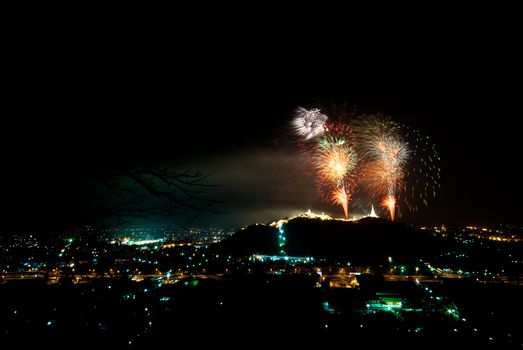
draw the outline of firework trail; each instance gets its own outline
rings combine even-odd
[[[344,186],[342,187],[333,191],[330,198],[333,203],[337,205],[341,205],[344,211],[345,217],[347,219],[348,219],[349,211],[349,205],[351,198],[351,194],[346,191]]]
[[[292,122],[293,127],[295,132],[306,140],[309,140],[323,134],[325,130],[325,125],[328,119],[326,115],[321,113],[319,109],[312,109],[308,110],[302,107],[298,107],[295,112],[295,116]]]
[[[389,194],[382,200],[381,205],[389,210],[391,221],[394,221],[396,209],[396,198],[392,195]]]

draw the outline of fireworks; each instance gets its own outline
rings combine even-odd
[[[434,199],[439,188],[440,172],[439,163],[440,158],[436,150],[436,145],[432,143],[428,136],[422,136],[418,130],[412,129],[405,127],[405,137],[411,148],[411,156],[409,159],[409,165],[406,170],[405,181],[404,202],[408,209],[413,212],[417,211],[421,205],[427,206],[432,197]]]
[[[383,200],[381,204],[382,204],[382,206],[389,210],[389,212],[391,220],[392,221],[394,220],[396,208],[396,199],[395,197],[391,195],[387,195]]]
[[[387,210],[391,220],[401,213],[398,204],[401,200],[410,211],[417,211],[419,201],[427,206],[429,197],[435,197],[439,179],[438,155],[434,145],[430,143],[428,137],[423,138],[417,130],[411,130],[381,115],[365,115],[351,121],[352,123],[328,122],[328,117],[318,109],[310,109],[298,108],[292,123],[295,131],[304,141],[306,152],[316,171],[317,184],[324,198],[334,204],[342,206],[346,217],[348,217],[350,203],[359,186],[370,200],[378,200],[382,207]]]
[[[319,144],[317,163],[317,168],[319,176],[324,180],[338,185],[342,183],[346,177],[357,165],[357,157],[355,152],[349,144],[348,140],[337,140],[330,137],[323,137]]]
[[[317,181],[320,189],[330,201],[343,207],[346,218],[348,218],[348,208],[355,182],[358,159],[354,146],[354,139],[351,128],[344,124],[338,123],[328,123],[324,134],[319,140],[313,154],[315,154],[317,174]]]
[[[304,108],[298,107],[295,113],[295,117],[292,122],[293,127],[295,131],[299,136],[303,137],[308,140],[321,135],[325,130],[325,125],[327,121],[328,117],[321,113],[319,109],[314,109],[308,110]]]
[[[400,133],[400,129],[398,125],[386,119],[378,117],[369,117],[359,122],[357,127],[359,138],[362,142],[360,145],[360,152],[365,159],[366,165],[363,178],[363,182],[367,190],[372,197],[381,196],[386,196],[382,201],[382,205],[389,210],[391,220],[394,220],[397,197],[397,193],[404,188],[405,167],[410,153],[407,143],[403,141]]]
[[[350,193],[347,193],[344,187],[336,189],[333,193],[332,191],[331,199],[334,204],[341,205],[344,211],[345,217],[346,218],[348,218],[349,212]]]

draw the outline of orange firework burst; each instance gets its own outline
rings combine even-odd
[[[314,151],[315,166],[317,169],[317,181],[322,193],[330,202],[343,206],[345,217],[348,218],[349,204],[351,197],[351,193],[355,186],[355,175],[358,162],[358,158],[354,146],[354,140],[351,128],[344,124],[336,123],[332,123],[327,125],[326,131],[319,141],[318,146]]]
[[[403,189],[404,170],[400,167],[398,168],[380,160],[367,163],[362,171],[364,180],[364,184],[371,196],[380,196],[389,194],[390,192],[395,193],[397,189]]]
[[[337,184],[341,183],[347,174],[355,168],[357,161],[356,155],[348,145],[335,143],[330,145],[321,155],[319,159],[318,168],[319,174],[323,180]]]

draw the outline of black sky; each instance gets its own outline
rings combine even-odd
[[[248,40],[211,34],[192,38],[182,35],[140,38],[124,31],[118,36],[96,36],[91,38],[89,33],[50,39],[33,33],[25,42],[17,42],[5,70],[8,77],[3,129],[5,158],[4,202],[6,206],[6,229],[53,227],[63,209],[63,184],[66,171],[79,165],[138,158],[174,160],[187,167],[199,168],[211,175],[210,182],[222,184],[217,194],[225,200],[226,215],[204,219],[204,224],[242,224],[301,209],[338,210],[320,203],[293,144],[289,144],[284,131],[295,107],[344,101],[361,113],[382,113],[419,129],[438,145],[442,159],[441,190],[437,199],[427,208],[404,219],[419,223],[521,223],[519,160],[521,156],[520,134],[522,62],[513,41],[483,36],[437,34],[429,39],[423,36],[404,42],[393,37],[363,39],[366,45],[360,47],[336,38],[332,42],[320,37],[260,37]]]

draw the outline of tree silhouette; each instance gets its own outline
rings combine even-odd
[[[99,164],[95,166],[85,165],[76,169],[70,179],[64,179],[67,184],[64,194],[65,225],[68,229],[82,225],[116,226],[141,220],[155,221],[159,220],[188,223],[205,213],[222,213],[214,207],[221,201],[209,197],[207,191],[216,185],[207,183],[208,175],[194,170],[181,170],[182,166],[158,162],[142,161],[124,161]]]

